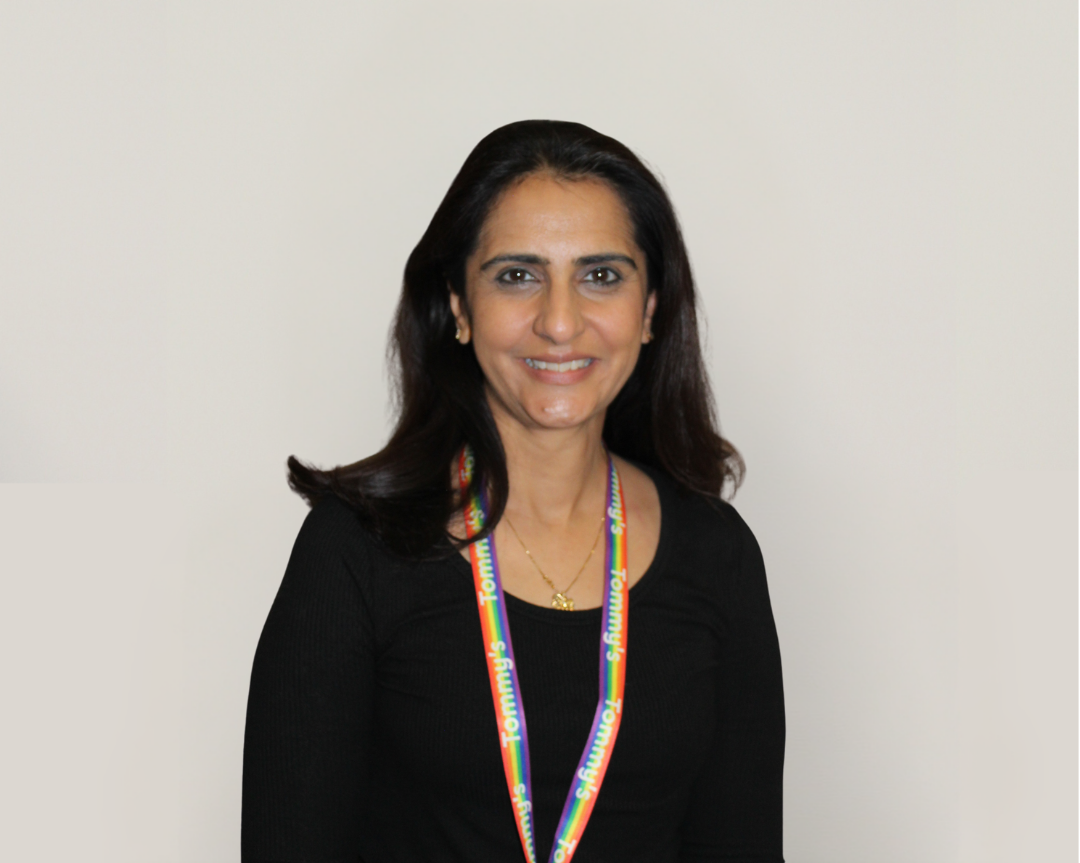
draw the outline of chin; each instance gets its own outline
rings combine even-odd
[[[587,422],[592,417],[592,412],[577,404],[563,400],[558,400],[537,405],[528,413],[538,425],[550,428],[571,428]]]

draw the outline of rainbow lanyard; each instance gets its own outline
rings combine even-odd
[[[614,747],[621,720],[624,695],[629,591],[627,572],[627,537],[621,485],[617,470],[609,456],[608,501],[606,523],[605,585],[600,650],[599,699],[592,726],[560,818],[550,859],[556,863],[568,863],[573,856],[590,817]],[[521,843],[528,863],[536,863],[533,826],[531,778],[526,722],[493,540],[491,536],[469,545],[493,701],[498,725],[504,769]],[[470,538],[481,530],[487,519],[486,493],[473,494],[465,503],[466,532]],[[466,445],[459,458],[460,488],[467,488],[473,473],[474,461],[471,449]]]

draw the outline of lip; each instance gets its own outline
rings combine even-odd
[[[536,381],[547,384],[565,386],[575,384],[589,376],[599,363],[596,357],[580,354],[559,356],[551,356],[545,355],[524,357],[520,359],[521,367]],[[565,363],[589,358],[592,362],[584,368],[560,372],[555,370],[531,368],[525,361],[527,359],[549,363]]]

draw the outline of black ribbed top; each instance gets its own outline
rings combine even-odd
[[[256,651],[249,695],[244,754],[242,844],[243,863],[356,863],[524,860],[505,782],[470,566],[456,552],[441,562],[417,564],[400,560],[379,546],[344,503],[329,497],[316,505],[304,522]],[[783,699],[779,653],[760,550],[750,530],[731,506],[680,493],[668,478],[650,471],[659,491],[663,526],[654,563],[631,590],[624,717],[604,783],[574,861],[722,861],[729,863],[780,863],[782,856]],[[506,598],[529,736],[538,858],[546,862],[567,792],[589,732],[598,697],[600,608],[569,613]]]

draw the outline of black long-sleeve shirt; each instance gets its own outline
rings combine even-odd
[[[313,507],[301,530],[254,657],[244,751],[242,853],[243,863],[356,863],[523,860],[503,770],[470,565],[456,553],[437,563],[407,563],[383,549],[344,503],[329,497]],[[574,861],[724,861],[728,863],[779,863],[782,859],[782,778],[785,729],[780,657],[760,550],[749,529],[731,506],[680,492],[672,481],[650,470],[659,491],[662,521],[658,550],[649,569],[631,590],[624,716],[603,785]],[[537,856],[546,862],[563,804],[589,731],[598,698],[600,609],[570,612],[544,608],[507,596],[508,615],[529,732]]]

